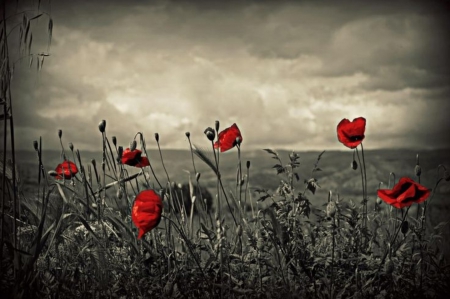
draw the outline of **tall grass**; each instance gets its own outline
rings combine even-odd
[[[6,63],[2,70],[2,94],[4,142],[2,170],[1,296],[20,298],[225,298],[439,298],[449,293],[450,267],[441,246],[443,230],[448,228],[448,223],[441,223],[434,227],[427,226],[429,215],[427,211],[439,184],[448,183],[450,177],[445,165],[439,165],[432,195],[415,215],[408,215],[410,207],[394,209],[378,199],[367,189],[367,176],[363,152],[355,151],[360,167],[363,198],[361,204],[350,198],[343,198],[334,190],[330,190],[327,204],[318,207],[313,204],[323,166],[321,159],[325,152],[319,154],[309,173],[303,174],[298,172],[303,157],[294,152],[285,157],[270,149],[265,149],[268,159],[274,159],[273,173],[279,180],[279,187],[273,191],[266,188],[252,188],[252,174],[251,161],[247,161],[244,176],[240,152],[245,150],[245,144],[240,139],[228,153],[222,153],[214,147],[214,141],[219,142],[220,124],[216,121],[215,129],[207,128],[204,144],[191,145],[190,132],[185,133],[188,140],[186,147],[191,151],[192,169],[187,170],[186,179],[189,183],[188,195],[178,192],[167,171],[164,159],[164,136],[154,135],[159,156],[149,157],[144,135],[138,131],[131,143],[132,148],[139,147],[151,163],[131,175],[133,167],[122,164],[123,144],[130,143],[107,135],[107,121],[101,121],[99,125],[102,157],[101,162],[84,163],[83,154],[69,141],[70,152],[66,151],[66,132],[58,131],[61,148],[61,160],[71,159],[80,171],[69,178],[54,179],[55,172],[44,168],[42,140],[32,143],[37,156],[38,182],[33,196],[27,198],[19,189],[15,164],[12,104],[10,92],[10,74],[6,26],[7,17],[3,14],[2,57]],[[160,225],[139,240],[130,213],[136,196],[143,189],[155,189],[167,204]],[[236,155],[236,182],[225,182],[221,174],[223,160],[220,155]],[[208,202],[201,194],[202,179],[213,175],[216,181],[214,203]],[[19,25],[26,36],[30,22],[40,17],[38,12],[33,18],[23,13],[24,18]],[[415,167],[411,165],[411,173],[420,183],[419,158]],[[207,164],[211,170],[199,173],[195,162]],[[152,167],[159,162],[165,171],[157,174]],[[6,159],[7,148],[12,154],[11,164]],[[190,211],[183,205],[186,200],[191,202]],[[25,45],[32,41],[25,37]],[[54,26],[49,18],[49,29]]]

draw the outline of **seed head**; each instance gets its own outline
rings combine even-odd
[[[62,131],[60,128],[58,131],[58,136],[60,140],[62,137]]]
[[[204,133],[209,140],[212,141],[213,141],[215,137],[215,133],[213,129],[210,127],[209,127],[205,129]]]
[[[117,146],[117,140],[116,136],[112,136],[112,141],[114,146]]]
[[[241,139],[240,137],[236,137],[236,144],[239,145],[240,145],[242,140]]]
[[[357,162],[354,160],[353,160],[351,164],[351,168],[354,170],[357,170],[358,166]]]
[[[38,151],[38,141],[34,140],[36,141],[33,141],[33,145],[35,150]]]
[[[98,127],[100,132],[103,133],[105,132],[106,126],[106,120],[102,120],[99,124]]]

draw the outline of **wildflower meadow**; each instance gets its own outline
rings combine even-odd
[[[86,161],[84,154],[70,141],[71,131],[55,129],[54,138],[60,142],[58,164],[46,167],[44,141],[38,136],[29,144],[35,155],[34,173],[36,184],[30,194],[24,195],[19,183],[14,141],[13,102],[7,88],[2,88],[1,101],[3,112],[1,121],[6,131],[2,160],[1,241],[1,262],[0,293],[2,298],[397,298],[448,298],[450,291],[450,265],[445,251],[443,233],[448,227],[448,221],[430,226],[430,207],[435,204],[434,197],[439,186],[450,183],[450,165],[435,165],[432,185],[423,185],[423,163],[420,152],[415,155],[416,164],[410,167],[409,176],[395,177],[396,168],[386,175],[388,183],[380,184],[378,190],[368,188],[367,156],[365,145],[367,120],[363,115],[352,120],[345,115],[335,125],[336,141],[348,155],[347,169],[351,169],[360,196],[343,198],[336,189],[329,190],[325,205],[318,205],[316,190],[327,188],[319,180],[320,175],[333,161],[324,162],[327,151],[318,154],[309,172],[299,172],[303,153],[293,151],[286,156],[273,149],[261,149],[267,160],[273,161],[272,174],[278,184],[277,188],[253,187],[254,161],[242,158],[251,129],[232,123],[214,122],[202,132],[178,132],[186,137],[186,149],[190,154],[189,169],[171,169],[185,176],[185,184],[176,184],[167,170],[162,136],[157,133],[149,137],[140,132],[131,132],[128,141],[108,135],[108,127],[119,124],[106,118],[90,131],[101,139],[101,159]],[[10,86],[11,72],[8,61],[2,69],[2,86]],[[231,180],[223,175],[224,161],[232,161],[235,177]],[[2,28],[2,60],[7,61],[7,39]],[[202,136],[202,143],[192,144],[190,135]],[[34,20],[26,17],[21,26],[28,32],[27,25]],[[150,143],[157,149],[152,156],[147,148]],[[213,181],[213,189],[205,188],[205,180]],[[35,55],[42,68],[43,57]]]

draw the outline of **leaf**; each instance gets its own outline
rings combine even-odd
[[[262,149],[265,151],[276,156],[278,156],[277,153],[270,149]]]
[[[263,196],[256,200],[259,202],[263,202],[268,198],[271,196],[268,194],[267,194]]]
[[[27,40],[30,28],[30,22],[28,21],[25,31],[24,42],[28,41]]]
[[[212,169],[216,175],[218,174],[218,170],[217,170],[216,166],[206,154],[204,150],[199,148],[194,144],[192,147],[194,154],[195,154]]]
[[[42,16],[44,14],[42,13],[40,14],[39,14],[34,17],[30,19],[30,21],[38,18]]]
[[[31,53],[31,48],[33,37],[32,32],[30,35],[30,39],[28,45],[28,52]]]
[[[314,195],[316,190],[316,189],[321,187],[317,184],[317,180],[314,178],[312,178],[307,181],[304,182],[307,184],[307,189],[313,193]]]

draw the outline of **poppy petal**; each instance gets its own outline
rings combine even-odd
[[[54,177],[57,179],[62,179],[63,177],[66,179],[70,179],[78,173],[78,169],[75,163],[67,160],[62,163],[57,165],[55,172],[58,174]]]
[[[407,207],[415,203],[420,203],[425,201],[429,197],[431,190],[417,183],[411,179],[406,177],[402,177],[399,181],[391,190],[387,189],[379,189],[377,193],[380,198],[387,203],[397,208],[402,208]]]
[[[362,142],[365,137],[364,132],[365,134],[366,119],[362,117],[358,117],[360,118],[356,118],[351,122],[347,119],[342,119],[340,123],[338,124],[337,128],[337,132],[338,140],[346,146],[352,149],[357,147]]]
[[[141,239],[144,234],[150,231],[158,225],[160,221],[163,207],[162,201],[159,195],[153,190],[144,190],[137,195],[133,205],[132,214],[132,220],[139,229],[138,239]]]
[[[232,148],[236,145],[236,138],[240,137],[239,138],[242,143],[243,139],[240,131],[237,125],[235,123],[230,127],[225,129],[219,133],[218,138],[220,140],[214,143],[214,148],[217,148],[216,149],[220,147],[220,151],[223,152],[228,150]]]

